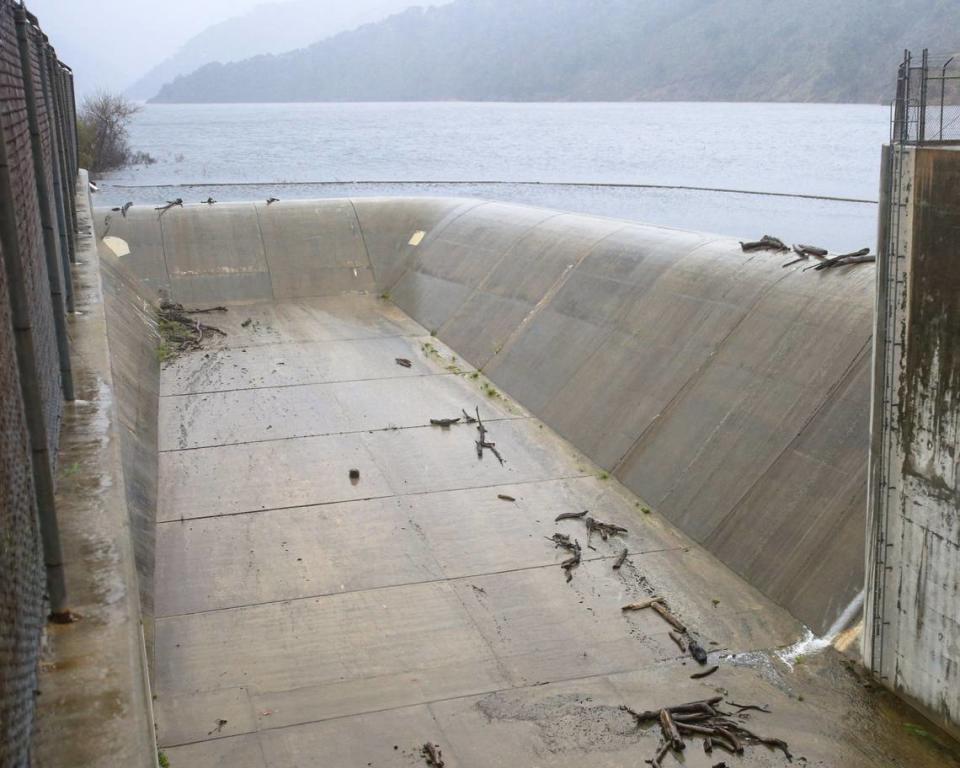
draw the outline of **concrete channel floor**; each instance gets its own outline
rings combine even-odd
[[[648,710],[725,692],[736,702],[769,705],[772,714],[754,715],[750,728],[788,740],[799,765],[955,765],[951,743],[891,696],[876,690],[833,651],[790,667],[769,651],[798,641],[803,627],[604,475],[391,304],[367,295],[231,306],[228,313],[206,318],[229,335],[165,365],[161,381],[160,482],[156,556],[155,701],[159,743],[173,766],[251,768],[425,766],[420,748],[427,741],[440,745],[446,766],[641,766],[657,751],[659,729],[637,727],[619,705]],[[678,651],[663,620],[649,610],[624,615],[621,606],[656,594],[699,635],[721,670],[702,681],[689,678],[701,668]],[[742,756],[708,755],[693,740],[683,758],[687,766],[787,764],[782,753],[751,745]],[[474,426],[430,427],[430,418],[452,418],[477,407],[506,463],[476,455]],[[582,520],[553,522],[559,513],[584,511],[629,529],[623,539],[588,537]],[[559,564],[568,556],[548,539],[556,532],[572,535],[584,546],[584,560],[568,584]],[[611,566],[624,545],[631,554],[619,572]]]

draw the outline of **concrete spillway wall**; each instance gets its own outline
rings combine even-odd
[[[134,208],[125,217],[98,211],[98,232],[126,240],[132,253],[122,259],[153,296],[161,292],[182,303],[295,299],[354,291],[375,292],[389,298],[555,430],[736,571],[815,630],[823,632],[862,590],[874,273],[872,267],[817,272],[782,266],[790,257],[766,252],[746,254],[730,239],[519,206],[454,199],[361,199],[287,203],[199,206],[165,212]]]

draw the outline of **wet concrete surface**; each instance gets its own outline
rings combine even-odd
[[[618,708],[652,709],[723,693],[736,702],[770,706],[770,714],[752,713],[749,728],[788,741],[798,766],[938,766],[959,764],[952,742],[890,695],[875,689],[832,650],[789,666],[773,653],[803,637],[798,623],[524,411],[387,301],[359,295],[234,306],[213,321],[230,335],[169,363],[162,371],[160,485],[156,553],[155,701],[159,743],[173,767],[424,766],[419,750],[427,740],[440,745],[447,766],[638,766],[656,754],[660,730],[637,726]],[[699,638],[720,670],[704,680],[689,679],[700,667],[675,646],[666,623],[652,611],[623,614],[622,605],[659,595]],[[748,746],[743,756],[705,755],[698,739],[690,739],[683,765],[785,766],[784,756],[761,745]],[[428,419],[453,417],[477,407],[506,463],[488,453],[477,458],[474,426],[430,427]],[[582,520],[553,521],[558,514],[584,511],[629,529],[624,538],[589,536]],[[560,564],[568,555],[548,538],[560,531],[583,544],[583,561],[568,584]],[[624,546],[630,554],[622,570],[611,567]],[[398,355],[412,360],[410,370],[395,364]]]
[[[96,251],[90,231],[89,209],[86,204],[86,174],[80,180],[78,260],[72,271],[77,310],[68,323],[77,401],[66,405],[59,449],[56,508],[65,561],[68,604],[77,621],[63,625],[48,623],[39,679],[38,717],[32,755],[33,768],[75,768],[79,766],[126,766],[147,768],[155,764],[155,747],[152,736],[150,704],[144,668],[140,612],[120,457],[118,432]]]

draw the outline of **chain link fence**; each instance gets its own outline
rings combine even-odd
[[[921,145],[939,143],[960,143],[960,53],[933,53],[925,48],[919,58],[907,50],[899,70],[896,97],[891,108],[891,143],[902,145]]]
[[[75,259],[75,204],[77,172],[76,123],[72,74],[61,62],[33,16],[12,0],[0,0],[0,766],[28,766],[33,726],[41,634],[48,614],[67,610],[54,503],[54,479],[64,400],[73,398],[66,316],[72,308],[71,262]]]

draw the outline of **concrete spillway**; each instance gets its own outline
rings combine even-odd
[[[894,750],[914,766],[927,763],[909,744],[884,742],[889,703],[873,704],[878,730],[856,715],[838,727],[831,710],[865,711],[859,684],[829,665],[789,678],[760,651],[787,645],[802,637],[801,621],[822,633],[862,591],[873,268],[807,272],[781,254],[743,254],[731,240],[524,207],[442,199],[299,202],[97,214],[110,346],[124,439],[124,464],[152,665],[160,742],[177,764],[259,766],[392,764],[386,758],[430,739],[448,744],[448,765],[579,765],[569,750],[586,739],[618,766],[636,747],[620,730],[617,702],[649,707],[707,696],[718,685],[775,706],[770,725],[794,734],[810,761],[870,766]],[[193,307],[225,304],[229,311],[208,319],[228,334],[161,366],[150,301],[160,295]],[[656,614],[621,615],[621,605],[655,595],[663,597],[714,653],[749,653],[701,683]],[[548,540],[558,530],[588,542],[582,521],[553,523],[557,513],[585,510],[629,529],[623,541],[593,538],[569,585],[557,565],[567,556]],[[430,427],[429,421],[477,407],[506,463],[476,455],[474,426]],[[624,544],[631,555],[620,573],[610,567]],[[595,724],[582,725],[584,696]],[[765,751],[755,764],[781,764]]]
[[[824,273],[780,266],[791,259],[775,253],[743,254],[734,242],[709,236],[516,206],[446,199],[438,200],[368,200],[201,207],[173,210],[161,217],[147,208],[110,218],[109,233],[130,243],[129,267],[154,297],[161,290],[178,302],[275,301],[363,292],[388,300],[529,410],[744,578],[819,633],[826,630],[862,589],[865,487],[874,275],[871,267]]]

